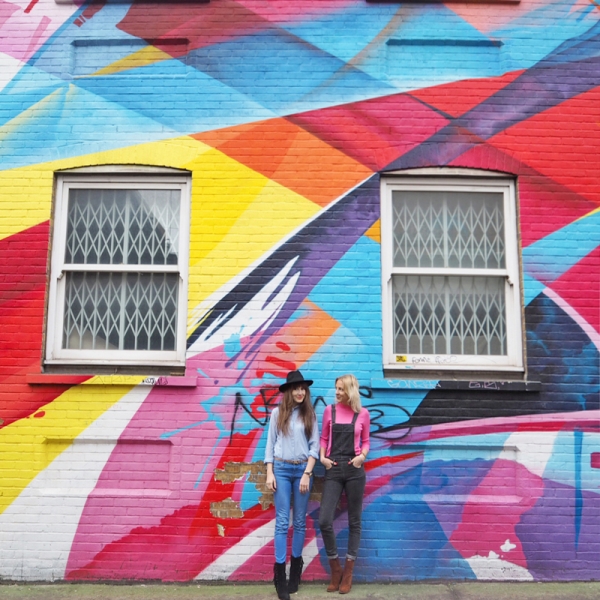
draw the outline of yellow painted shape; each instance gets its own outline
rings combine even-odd
[[[148,46],[125,57],[95,72],[92,76],[98,76],[109,75],[128,70],[139,68],[167,60],[173,60],[173,57],[167,53],[153,46]]]
[[[212,151],[211,147],[188,136],[122,148],[99,153],[83,155],[4,171],[0,171],[0,240],[50,219],[53,193],[54,172],[65,169],[108,164],[129,165],[137,164],[178,168],[182,168],[207,151]]]
[[[133,386],[91,386],[75,386],[41,409],[46,414],[38,419],[32,416],[15,422],[0,430],[0,514],[4,511],[38,474],[42,471],[61,453],[70,445],[70,441],[78,436],[100,416],[131,390]]]
[[[187,136],[59,160],[0,172],[0,240],[50,219],[52,203],[54,172],[65,169],[108,164],[131,165],[141,164],[186,169],[192,173],[192,202],[190,251],[189,318],[193,322],[199,304],[262,256],[274,245],[322,209],[303,196],[271,180],[204,143]]]
[[[381,243],[381,223],[379,219],[363,234],[378,243]]]
[[[600,207],[594,209],[588,213],[579,217],[576,221],[585,219],[600,212]]]
[[[190,223],[190,265],[192,266],[205,258],[220,243],[253,202],[259,197],[269,180],[263,176],[217,150],[212,149],[182,166],[192,172],[192,209]]]
[[[135,386],[142,383],[146,376],[134,375],[97,375],[79,384],[84,386],[95,385],[108,385]]]
[[[261,179],[262,186],[251,203],[246,203],[248,190],[257,191],[247,178],[235,182],[212,179],[213,188],[207,187],[200,192],[201,198],[193,203],[189,289],[188,294],[189,308],[188,335],[198,324],[198,319],[205,311],[205,300],[264,255],[285,237],[319,212],[321,208],[303,196],[265,177]],[[237,200],[236,190],[242,192],[243,212],[236,206]],[[257,177],[257,173],[237,163],[239,169],[247,169],[247,176]],[[211,223],[220,228],[218,232],[211,232]],[[207,215],[207,211],[214,211],[219,214]],[[232,190],[233,196],[226,195],[228,189]],[[197,193],[199,187],[194,185]]]

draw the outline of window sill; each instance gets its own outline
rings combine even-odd
[[[113,375],[79,374],[81,375],[48,373],[31,373],[26,375],[26,382],[30,385],[104,385],[141,385],[165,387],[198,387],[198,377],[173,376],[157,376]]]
[[[540,392],[542,383],[538,381],[529,381],[523,380],[517,381],[495,380],[487,380],[475,379],[471,380],[417,379],[401,379],[385,378],[383,379],[371,379],[371,383],[370,387],[373,389],[400,390],[432,390],[434,389],[441,390],[490,391],[507,392]]]

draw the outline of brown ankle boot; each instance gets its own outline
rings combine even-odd
[[[339,561],[339,557],[334,559],[329,559],[329,563],[331,572],[331,579],[328,587],[327,588],[327,592],[331,592],[338,591],[342,577],[342,569]]]
[[[346,594],[350,592],[352,585],[352,580],[353,572],[355,561],[353,560],[346,559],[343,571],[341,582],[339,586],[339,594]]]

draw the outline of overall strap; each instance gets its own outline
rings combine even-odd
[[[332,418],[331,420],[332,424],[335,423],[336,417],[336,408],[335,404],[333,405],[332,406]]]
[[[359,414],[360,413],[354,413],[353,419],[352,421],[352,425],[355,426],[356,421]]]

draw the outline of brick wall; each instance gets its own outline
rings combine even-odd
[[[268,416],[279,400],[278,387],[289,370],[299,368],[316,383],[311,389],[318,416],[332,400],[335,376],[356,373],[372,424],[362,545],[355,573],[359,581],[442,579],[597,580],[600,531],[599,469],[600,228],[598,207],[600,64],[597,55],[599,11],[593,4],[563,5],[525,0],[519,3],[407,4],[337,0],[274,2],[212,0],[207,3],[97,3],[85,5],[21,1],[0,5],[0,575],[8,580],[195,579],[268,580],[272,577],[274,513],[263,462]],[[188,300],[186,376],[42,372],[55,173],[101,165],[168,167],[188,171],[192,179]],[[382,372],[380,174],[409,169],[439,167],[499,173],[516,178],[526,372],[515,378],[436,372],[417,377]],[[310,503],[305,551],[306,579],[325,579],[327,563],[317,527],[322,474],[318,471]],[[343,502],[338,523],[341,547],[347,537]]]

